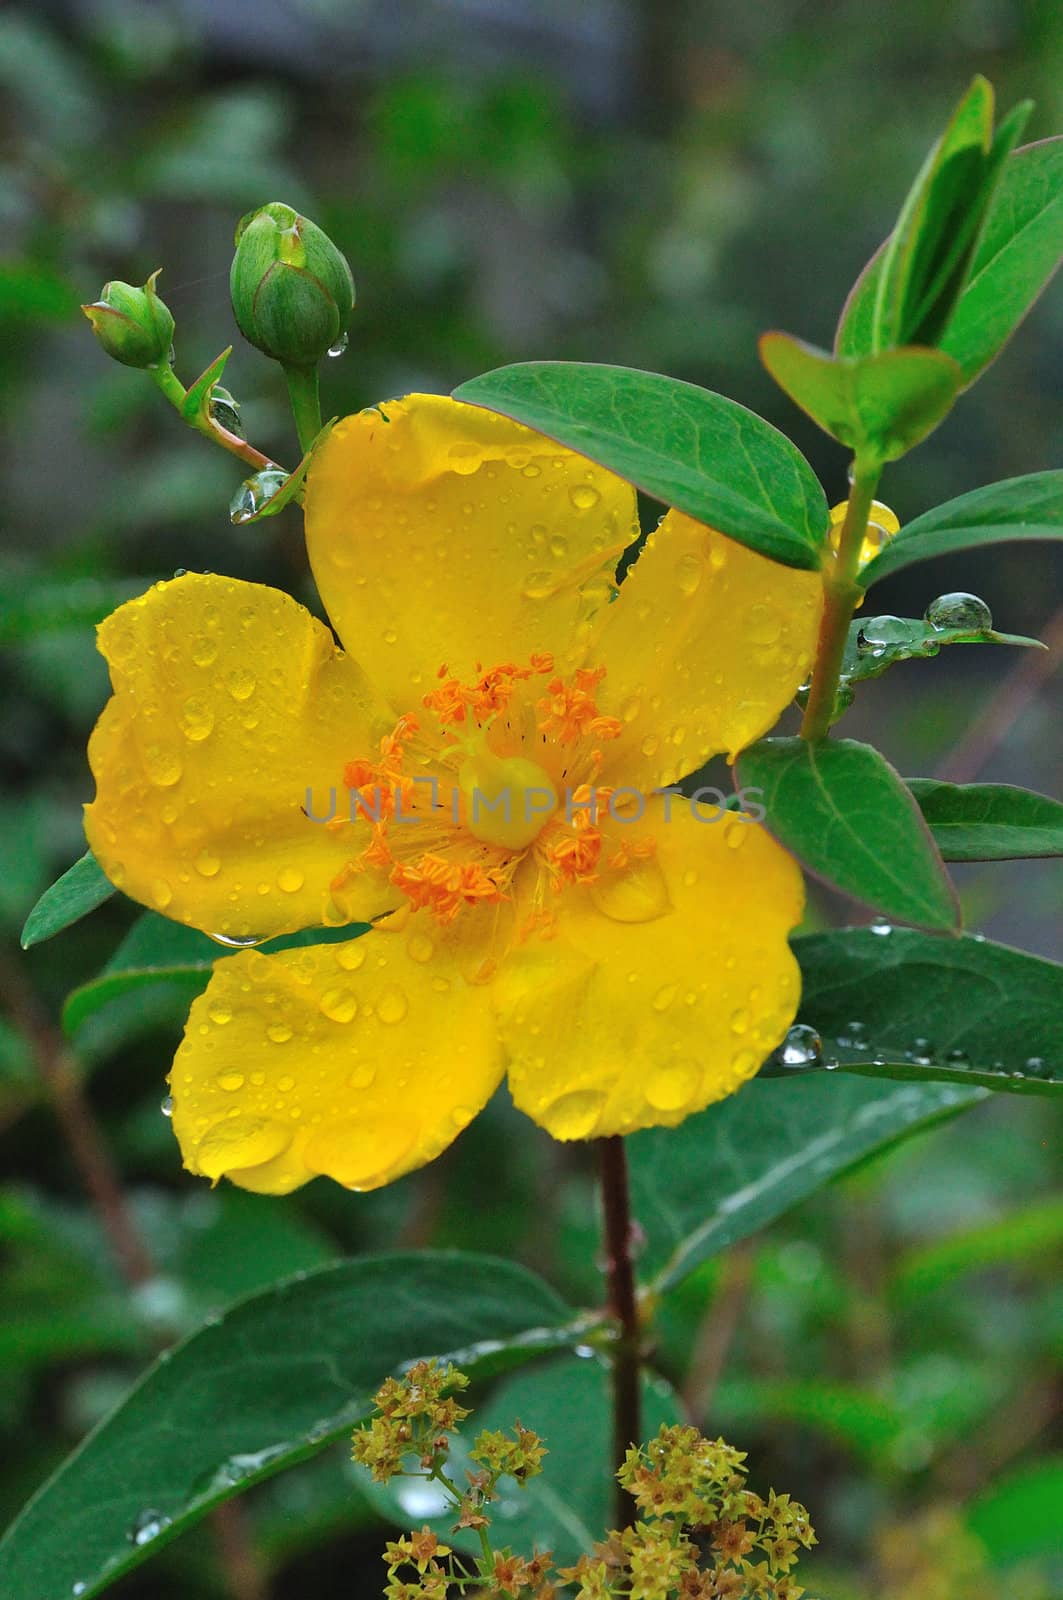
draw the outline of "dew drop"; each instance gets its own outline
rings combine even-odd
[[[144,748],[143,759],[146,772],[150,782],[159,787],[170,787],[178,782],[182,775],[183,767],[180,759],[174,751],[165,746],[157,744],[149,744]]]
[[[925,621],[936,630],[959,630],[983,632],[991,629],[993,624],[991,611],[985,601],[973,594],[962,592],[951,592],[934,599],[927,608],[925,614]]]
[[[732,1032],[738,1035],[743,1034],[748,1031],[750,1023],[750,1016],[748,1011],[744,1009],[738,1009],[732,1015],[730,1024]]]
[[[338,946],[336,950],[336,959],[339,966],[347,971],[357,971],[365,962],[365,950],[360,940]]]
[[[245,1081],[244,1074],[234,1071],[226,1071],[216,1076],[215,1081],[217,1087],[227,1093],[235,1093],[243,1088]]]
[[[325,991],[320,1000],[319,1007],[323,1014],[331,1020],[341,1023],[349,1023],[357,1013],[358,1005],[357,999],[350,989],[343,987],[334,987]]]
[[[764,646],[774,644],[778,639],[782,631],[782,621],[776,608],[764,602],[757,602],[749,609],[745,626],[745,635],[751,643]]]
[[[207,668],[217,659],[219,648],[217,641],[207,636],[202,636],[194,642],[191,652],[193,663],[200,668]]]
[[[163,1116],[167,1118],[172,1118],[174,1107],[173,1097],[167,1094],[161,1102],[160,1109]]]
[[[171,1523],[172,1519],[159,1511],[152,1509],[146,1509],[139,1514],[128,1531],[127,1536],[129,1542],[138,1547],[145,1545],[157,1538]]]
[[[645,1098],[651,1106],[663,1111],[677,1111],[689,1104],[696,1094],[700,1081],[700,1072],[694,1064],[689,1062],[677,1062],[669,1066],[656,1069],[650,1073],[645,1086]]]
[[[264,936],[251,935],[239,937],[217,932],[212,932],[207,935],[215,942],[227,948],[240,949],[251,949],[264,941]]]
[[[194,863],[196,871],[202,876],[208,878],[215,876],[221,869],[221,859],[205,848],[196,858]]]
[[[478,445],[463,442],[459,442],[452,445],[448,453],[452,470],[460,475],[471,475],[477,471],[482,461],[482,452]]]
[[[677,994],[677,984],[665,984],[655,994],[652,1001],[652,1006],[655,1011],[664,1012],[673,1004]]]
[[[601,1092],[592,1090],[576,1090],[562,1095],[552,1102],[540,1108],[537,1118],[553,1137],[560,1140],[583,1139],[591,1135],[598,1124],[605,1102],[605,1096]]]
[[[822,1041],[815,1029],[805,1024],[795,1024],[788,1031],[784,1040],[776,1052],[779,1063],[785,1068],[794,1069],[811,1067],[819,1064],[822,1058]]]
[[[869,926],[869,932],[874,935],[880,937],[887,937],[891,935],[893,931],[893,927],[888,921],[880,919],[875,919]]]
[[[267,1028],[267,1037],[274,1043],[281,1044],[289,1042],[293,1035],[293,1030],[286,1023],[272,1023]],[[278,1084],[278,1088],[284,1087],[283,1080]]]
[[[284,893],[295,893],[302,888],[305,881],[305,875],[301,869],[293,866],[288,866],[281,869],[277,877],[277,885]]]
[[[555,576],[552,572],[542,570],[531,573],[525,582],[522,593],[526,599],[545,599],[554,593],[557,587],[557,581]]]
[[[408,1009],[408,1003],[405,995],[397,987],[386,991],[381,997],[377,1005],[377,1014],[381,1022],[388,1025],[398,1024],[406,1016]]]
[[[154,904],[161,909],[165,909],[171,902],[173,898],[173,892],[172,887],[167,880],[161,878],[154,881],[152,888],[152,896]]]
[[[347,332],[343,332],[335,342],[327,348],[327,356],[334,359],[343,355],[348,348],[349,340],[349,336]]]
[[[676,578],[681,592],[688,597],[693,596],[700,586],[704,571],[704,563],[701,557],[693,553],[688,553],[681,557],[676,566]]]
[[[349,1075],[348,1083],[351,1088],[358,1090],[364,1089],[370,1086],[376,1077],[376,1067],[369,1063],[364,1063],[355,1067]]]
[[[917,1037],[912,1043],[912,1059],[916,1064],[925,1066],[933,1064],[933,1050],[929,1039],[922,1037]]]
[[[592,509],[599,501],[601,497],[597,489],[588,484],[574,485],[569,492],[569,500],[575,508],[582,511]]]
[[[411,959],[421,964],[427,963],[431,958],[434,952],[434,946],[430,938],[421,932],[410,937],[407,946],[407,950]]]
[[[250,522],[260,515],[269,501],[286,483],[288,475],[279,469],[267,468],[251,476],[240,485],[230,502],[230,520],[235,524],[240,525]]]
[[[452,1109],[451,1114],[451,1118],[453,1123],[457,1128],[462,1129],[469,1125],[474,1116],[474,1112],[467,1107],[463,1106],[457,1106]]]
[[[653,857],[634,862],[623,874],[601,878],[590,885],[589,893],[597,909],[612,920],[621,923],[641,923],[655,920],[671,909],[671,902],[665,878],[657,860]]]
[[[256,678],[248,669],[241,667],[233,668],[227,675],[225,681],[228,692],[233,699],[239,702],[245,701],[253,694],[256,687]]]
[[[230,1007],[222,1002],[214,1002],[208,1006],[208,1018],[217,1025],[222,1026],[228,1024],[232,1019],[233,1013]]]
[[[79,1580],[74,1583],[72,1587],[71,1594],[76,1598],[82,1596],[87,1592],[88,1585],[86,1581]]]
[[[530,480],[534,480],[541,476],[541,469],[536,463],[527,463],[521,470],[523,477]]]

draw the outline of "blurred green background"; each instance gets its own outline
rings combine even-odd
[[[499,1099],[442,1162],[381,1194],[361,1198],[318,1183],[286,1203],[206,1190],[183,1175],[159,1101],[184,1002],[167,992],[97,1017],[76,1046],[160,1271],[129,1307],[39,1088],[36,1026],[105,961],[133,911],[114,902],[59,941],[19,957],[16,934],[35,896],[83,850],[79,807],[90,791],[83,746],[107,692],[90,625],[115,603],[178,567],[218,569],[310,594],[296,519],[237,529],[227,520],[240,466],[182,428],[147,381],[105,360],[77,309],[112,275],[138,283],[161,264],[161,291],[177,319],[177,369],[186,384],[233,338],[227,272],[235,219],[266,199],[285,199],[324,225],[351,259],[360,296],[349,351],[323,374],[326,415],[414,389],[441,391],[488,367],[541,356],[601,360],[661,370],[730,394],[792,434],[837,500],[846,492],[844,455],[776,390],[756,362],[756,334],[775,325],[826,345],[847,287],[887,229],[922,155],[973,72],[989,75],[1003,105],[1035,97],[1031,138],[1063,132],[1063,32],[1054,0],[868,6],[852,0],[760,0],[751,6],[659,0],[75,0],[7,7],[0,19],[3,149],[0,165],[0,340],[5,520],[1,554],[0,909],[6,940],[0,1044],[0,1521],[126,1387],[154,1337],[279,1274],[349,1251],[415,1242],[481,1248],[522,1258],[589,1303],[598,1300],[595,1200],[585,1155],[552,1145]],[[1063,1303],[1043,1207],[1058,1187],[1058,1123],[1039,1101],[1000,1098],[827,1191],[741,1253],[692,1279],[663,1329],[659,1361],[705,1423],[750,1451],[754,1484],[789,1490],[809,1504],[822,1539],[809,1587],[829,1600],[969,1600],[989,1593],[1062,1596],[1063,1456],[1057,1431]],[[903,519],[980,483],[1058,465],[1063,455],[1063,287],[1056,283],[988,374],[929,442],[887,476],[884,494]],[[381,1520],[332,1455],[251,1495],[247,1528],[273,1595],[379,1593]],[[960,741],[1016,658],[972,648],[900,669],[864,690],[845,731],[873,738],[907,775],[929,774],[972,749]],[[877,590],[870,608],[916,615],[942,589],[975,589],[1009,632],[1062,634],[1060,564],[1047,544],[918,566]],[[1060,955],[1060,863],[961,870],[970,923],[1039,953]],[[1049,678],[1006,717],[980,775],[1051,790],[1060,765],[1058,689]],[[278,372],[240,341],[226,374],[256,445],[290,463],[296,451]],[[129,1598],[227,1594],[211,1533],[201,1529],[116,1590]],[[904,1274],[925,1251],[938,1263],[913,1296]]]

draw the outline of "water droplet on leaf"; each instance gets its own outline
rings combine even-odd
[[[962,630],[972,632],[984,632],[992,629],[993,623],[990,608],[979,596],[963,592],[952,592],[941,596],[930,603],[925,612],[925,621],[936,630]]]

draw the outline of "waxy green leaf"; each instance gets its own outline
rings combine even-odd
[[[966,284],[939,342],[942,350],[958,361],[964,372],[964,386],[968,388],[1000,352],[1053,277],[1063,259],[1063,138],[1054,138],[1017,148],[1003,161],[998,182],[988,207]],[[871,349],[873,313],[888,242],[866,264],[843,309],[835,338],[835,352],[840,355],[862,355]]]
[[[850,625],[841,671],[841,688],[879,676],[898,663],[910,660],[931,658],[937,655],[943,646],[979,644],[1007,645],[1039,649],[1045,648],[1039,640],[999,632],[990,626],[981,629],[939,627],[926,620],[883,615],[860,618]],[[975,597],[968,597],[977,605],[982,605],[987,618],[989,609]]]
[[[1063,856],[1063,803],[1048,796],[1012,785],[996,784],[959,785],[928,779],[908,779],[906,784],[915,797],[945,861],[984,861]]]
[[[534,362],[505,367],[467,382],[454,391],[455,398],[506,415],[590,458],[655,497],[780,563],[816,571],[829,524],[826,496],[807,461],[788,439],[756,414],[720,395],[668,377],[627,368],[582,363]]]
[[[42,894],[30,912],[23,927],[21,938],[22,949],[27,949],[51,937],[80,920],[112,896],[116,891],[99,866],[90,850],[76,862]]]
[[[240,1302],[162,1357],[31,1501],[0,1543],[0,1591],[6,1600],[89,1600],[220,1503],[260,1480],[313,1455],[369,1414],[372,1394],[386,1376],[413,1360],[432,1356],[457,1362],[473,1378],[499,1372],[576,1341],[573,1314],[544,1282],[515,1264],[465,1252],[409,1252],[344,1261],[280,1283]]]
[[[769,831],[815,875],[837,890],[897,920],[951,932],[960,924],[956,894],[918,807],[898,774],[873,747],[850,740],[809,741],[798,738],[773,738],[760,741],[741,754],[736,768],[742,789],[759,788]]]
[[[968,492],[925,513],[904,526],[861,571],[860,580],[866,587],[919,561],[991,544],[1028,540],[1063,540],[1063,471],[1052,470],[1006,480]]]
[[[930,152],[903,205],[882,260],[871,321],[871,353],[906,344],[934,342],[941,330],[964,278],[985,202],[983,191],[992,139],[994,100],[992,86],[978,75],[957,107],[944,132]]]
[[[1046,1095],[1063,1093],[1063,966],[974,936],[948,940],[878,922],[871,927],[804,936],[793,942],[803,972],[799,1022],[818,1033],[823,1044],[819,1059],[785,1064],[785,1045],[766,1070],[787,1075],[833,1066],[875,1078],[947,1083]]]
[[[898,459],[935,429],[951,409],[962,382],[962,372],[956,362],[939,351],[911,346],[862,357],[838,357],[781,332],[763,334],[759,346],[762,361],[778,384],[820,427],[863,459],[884,463]]]
[[[634,1212],[648,1240],[640,1268],[649,1273],[652,1292],[664,1293],[712,1256],[762,1228],[867,1157],[988,1097],[985,1089],[947,1084],[874,1083],[843,1073],[754,1080],[735,1095],[671,1129],[646,1130],[627,1138]],[[793,947],[801,960],[807,939],[796,939]]]
[[[214,963],[233,952],[203,933],[148,911],[139,918],[100,974],[70,993],[64,1005],[62,1019],[64,1030],[70,1035],[109,1002],[132,991],[147,990],[156,985],[175,985],[186,990],[189,1003],[208,983]],[[312,929],[270,940],[258,947],[265,953],[314,944],[344,942],[367,932],[367,924],[351,924],[341,928]]]

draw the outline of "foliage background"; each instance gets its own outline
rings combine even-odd
[[[70,0],[8,7],[0,21],[3,116],[0,394],[6,517],[0,561],[5,716],[0,723],[0,912],[7,940],[0,1050],[0,1521],[129,1383],[160,1324],[172,1328],[278,1274],[346,1252],[403,1243],[457,1244],[521,1258],[588,1303],[598,1298],[594,1196],[585,1153],[553,1146],[499,1099],[441,1163],[379,1195],[359,1198],[319,1184],[287,1203],[207,1191],[182,1174],[159,1102],[181,1010],[173,995],[106,1012],[78,1042],[90,1085],[160,1268],[129,1310],[38,1085],[31,1021],[104,963],[132,910],[113,903],[58,942],[18,957],[17,931],[36,894],[82,851],[79,805],[90,793],[83,744],[107,691],[89,625],[115,602],[178,566],[218,568],[310,596],[295,520],[231,529],[225,508],[241,472],[180,425],[137,374],[106,364],[76,309],[111,275],[139,282],[160,263],[186,383],[233,337],[226,278],[235,218],[264,199],[285,198],[322,223],[351,258],[360,295],[349,353],[324,373],[328,414],[412,389],[445,391],[479,370],[541,356],[602,360],[666,371],[734,396],[792,434],[836,500],[845,496],[845,458],[772,385],[755,360],[756,334],[774,325],[826,344],[847,286],[880,239],[944,113],[975,70],[991,77],[1003,107],[1028,94],[1038,101],[1031,138],[1063,130],[1063,33],[1049,0],[868,7],[851,0],[764,0],[750,7],[679,0],[401,0]],[[754,1483],[788,1489],[810,1505],[823,1542],[812,1592],[909,1600],[881,1548],[892,1526],[937,1569],[961,1569],[957,1529],[977,1527],[997,1564],[1030,1559],[1029,1593],[1062,1594],[1063,1455],[1057,1433],[1062,1297],[1034,1210],[1058,1191],[1058,1122],[1043,1102],[1004,1097],[876,1162],[691,1280],[664,1327],[659,1360],[708,1426],[751,1450]],[[1059,464],[1063,450],[1063,291],[1055,284],[1000,361],[932,438],[887,478],[885,494],[903,519],[978,484]],[[277,1595],[376,1593],[380,1520],[332,1456],[252,1495],[249,1532]],[[933,773],[1012,663],[999,652],[971,648],[867,686],[845,732],[872,737],[907,775]],[[922,565],[876,590],[877,608],[915,615],[943,589],[976,589],[1008,631],[1063,635],[1059,560],[1049,545],[1026,545],[970,561]],[[1060,864],[958,869],[970,924],[1030,950],[1060,956]],[[1058,700],[1050,683],[1010,721],[981,775],[1049,790],[1060,759]],[[293,442],[278,375],[240,343],[227,372],[255,443],[291,460]],[[210,1535],[187,1536],[117,1592],[158,1598],[225,1593]],[[939,1241],[956,1247],[915,1302],[897,1292],[908,1264]],[[925,1507],[959,1506],[941,1555],[918,1515]],[[922,1576],[918,1594],[960,1600],[983,1591]]]

